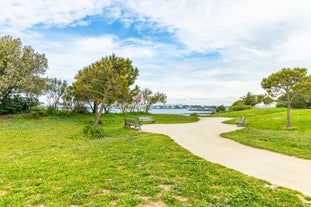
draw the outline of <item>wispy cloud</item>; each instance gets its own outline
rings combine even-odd
[[[296,1],[292,0],[257,1],[205,0],[156,0],[137,1],[133,0],[53,0],[12,0],[1,2],[0,11],[0,35],[9,34],[22,39],[23,43],[30,45],[40,52],[45,52],[49,60],[49,66],[48,75],[72,81],[78,70],[103,57],[112,53],[121,56],[130,58],[140,71],[140,75],[137,82],[141,87],[147,87],[167,93],[169,98],[173,102],[195,101],[208,104],[228,104],[248,92],[261,93],[260,82],[266,76],[284,67],[305,67],[310,68],[311,64],[311,16],[309,10],[311,3],[307,0]],[[122,26],[115,28],[116,23]]]

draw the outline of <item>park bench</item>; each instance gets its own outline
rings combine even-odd
[[[236,123],[237,126],[240,127],[245,127],[245,117],[243,116],[240,121],[239,119]]]
[[[127,118],[124,119],[125,122],[124,127],[129,127],[135,129],[133,130],[139,129],[137,130],[141,130],[141,124],[137,124],[135,121],[135,120]]]
[[[142,122],[150,122],[155,123],[155,119],[154,121],[153,117],[149,116],[146,116],[142,117],[138,117],[139,123],[140,124],[142,124]]]

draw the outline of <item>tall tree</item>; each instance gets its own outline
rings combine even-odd
[[[43,91],[46,79],[41,76],[45,73],[48,66],[48,61],[44,54],[40,54],[34,51],[33,47],[27,46],[23,47],[20,39],[14,39],[10,36],[4,36],[0,38],[0,99],[2,102],[9,99],[15,95],[21,95],[27,97],[38,97]]]
[[[113,103],[123,94],[128,91],[130,86],[133,85],[138,75],[138,69],[135,67],[133,67],[131,60],[118,57],[113,54],[103,58],[99,61],[97,61],[89,66],[79,71],[75,78],[76,80],[74,86],[77,96],[80,97],[86,101],[91,101],[97,104],[95,113],[94,128],[96,128],[98,124],[100,117],[103,112],[105,108]]]
[[[290,111],[291,107],[291,102],[296,95],[300,93],[301,89],[300,85],[307,81],[307,69],[305,68],[298,68],[298,67],[293,69],[289,68],[284,68],[277,72],[272,74],[266,78],[263,79],[261,83],[262,88],[266,90],[271,97],[277,97],[281,95],[285,95],[286,99],[287,107],[287,126],[288,128],[292,127]]]

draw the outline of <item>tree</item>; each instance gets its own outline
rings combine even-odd
[[[157,91],[154,95],[153,92],[149,89],[147,88],[143,90],[141,94],[142,95],[142,99],[145,106],[145,111],[147,114],[149,110],[152,105],[157,103],[161,103],[165,104],[166,102],[166,98],[167,98],[166,94],[158,92]]]
[[[134,101],[134,97],[138,94],[139,90],[139,87],[137,86],[136,85],[134,89],[130,89],[126,90],[118,97],[117,102],[118,105],[121,109],[122,113],[123,113],[132,105]]]
[[[123,94],[128,91],[130,86],[133,85],[138,75],[138,69],[132,66],[131,60],[118,57],[113,54],[103,58],[99,61],[97,61],[89,66],[79,71],[75,78],[76,80],[74,84],[73,84],[77,97],[83,100],[92,102],[96,105],[95,109],[95,113],[94,128],[96,128],[98,124],[100,117],[104,110],[108,106],[112,104]]]
[[[221,105],[217,107],[216,112],[219,113],[226,112],[226,107],[223,105]]]
[[[262,88],[266,90],[270,96],[275,97],[277,97],[281,95],[285,95],[286,99],[287,111],[287,128],[288,128],[292,127],[290,111],[291,107],[291,103],[293,99],[296,95],[300,93],[303,87],[299,87],[307,80],[307,69],[305,68],[296,68],[292,69],[288,68],[284,68],[279,71],[275,73],[273,73],[269,76],[268,77],[263,79],[261,83]]]
[[[51,78],[47,80],[46,90],[47,96],[47,100],[50,105],[50,109],[53,111],[58,109],[58,106],[60,101],[64,96],[67,91],[68,85],[65,79],[63,81],[56,78]]]
[[[2,103],[16,95],[32,98],[37,98],[42,92],[44,88],[45,84],[46,78],[40,77],[45,73],[48,66],[48,61],[44,54],[40,54],[34,51],[33,47],[27,46],[23,47],[20,39],[14,39],[10,36],[5,36],[0,39],[0,100]]]
[[[246,96],[240,98],[244,101],[244,105],[246,105],[255,106],[257,103],[257,96],[252,94],[253,93],[249,92],[246,94]]]

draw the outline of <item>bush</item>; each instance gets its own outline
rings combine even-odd
[[[37,106],[33,108],[32,107],[31,114],[32,114],[34,118],[38,118],[42,116],[46,116],[48,114],[46,108],[41,106]]]
[[[243,110],[252,109],[252,106],[248,105],[245,105],[241,106],[230,106],[229,111],[239,111]]]
[[[226,112],[226,107],[223,105],[221,105],[217,107],[216,112],[219,113]]]
[[[32,107],[40,105],[38,99],[34,98],[20,97],[22,96],[16,95],[15,96],[1,101],[0,106],[0,114],[13,114],[25,112],[29,112],[30,111]]]
[[[191,113],[190,116],[193,117],[198,117],[198,114],[196,113]]]
[[[287,107],[287,103],[285,102],[278,102],[276,105],[277,108],[280,108]]]
[[[88,137],[95,138],[99,138],[104,137],[104,129],[100,128],[94,128],[94,127],[90,125],[86,125],[83,129],[84,136],[85,134]]]
[[[82,113],[80,114],[87,113],[88,113],[88,111],[87,107],[81,104],[76,104],[74,107],[73,111],[77,113]]]

